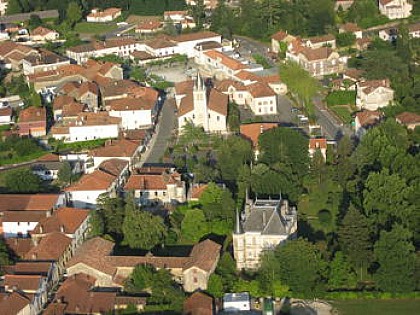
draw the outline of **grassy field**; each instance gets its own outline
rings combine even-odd
[[[76,23],[75,30],[77,33],[90,34],[98,35],[106,33],[117,29],[117,25],[113,23],[114,24],[102,23],[95,23],[81,22],[77,24]]]
[[[334,106],[330,107],[331,110],[338,115],[343,122],[350,125],[353,119],[350,111],[348,106],[344,106],[336,105],[338,106]]]
[[[375,315],[414,315],[420,313],[420,299],[399,299],[397,300],[359,300],[337,301],[332,302],[333,306],[338,309],[338,315],[358,315],[362,314]]]

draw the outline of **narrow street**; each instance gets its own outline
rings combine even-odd
[[[176,127],[176,116],[175,111],[176,107],[174,99],[166,99],[162,108],[157,127],[156,132],[151,141],[150,145],[148,149],[143,156],[142,163],[161,163],[166,149],[170,140],[172,133]]]

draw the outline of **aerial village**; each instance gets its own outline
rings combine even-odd
[[[0,315],[131,314],[355,314],[341,311],[346,298],[411,298],[407,304],[416,309],[415,291],[420,289],[419,257],[420,125],[418,58],[420,46],[420,13],[409,0],[380,0],[374,4],[374,18],[385,23],[364,27],[347,17],[366,10],[374,2],[346,0],[328,1],[331,13],[343,22],[307,36],[295,31],[298,26],[266,19],[272,27],[261,41],[253,32],[251,13],[270,1],[181,0],[167,10],[157,4],[159,14],[131,15],[132,1],[87,2],[87,7],[77,1],[49,10],[23,9],[22,1],[0,0]],[[236,31],[231,21],[244,20],[249,13],[250,31]],[[153,2],[140,0],[144,6],[154,11]],[[392,314],[411,314],[408,310]]]

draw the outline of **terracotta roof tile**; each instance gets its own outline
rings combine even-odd
[[[419,115],[415,113],[408,112],[404,112],[396,116],[396,118],[399,123],[406,124],[413,124],[420,123],[420,115]]]
[[[276,96],[276,93],[266,84],[261,82],[257,82],[252,84],[247,87],[251,95],[255,98],[265,97]]]
[[[33,122],[46,121],[46,109],[43,107],[38,107],[32,106],[22,110],[21,111],[19,115],[19,122]]]
[[[73,103],[65,104],[63,107],[62,112],[62,116],[65,117],[76,117],[86,109],[86,105],[79,103],[75,102],[71,102]]]
[[[207,189],[208,185],[209,184],[197,184],[199,185],[194,185],[191,189],[191,199],[198,200],[201,196],[203,192]]]
[[[38,222],[43,219],[42,218],[46,217],[46,215],[45,211],[4,211],[3,214],[2,218],[2,222]]]
[[[10,107],[4,107],[6,108],[1,108],[0,111],[0,116],[4,117],[8,116],[6,117],[11,117],[13,112],[12,108]]]
[[[156,30],[161,28],[163,24],[161,21],[157,20],[148,20],[150,21],[145,21],[137,25],[136,30],[149,30],[151,31]]]
[[[22,258],[35,246],[30,238],[7,238],[4,240],[7,247],[13,254],[21,258]]]
[[[324,138],[311,138],[309,141],[309,149],[313,149],[311,150],[318,149],[327,149],[327,140]]]
[[[66,188],[65,191],[89,191],[106,190],[110,188],[116,179],[116,177],[100,170],[96,170],[89,174],[83,175],[78,182]]]
[[[113,140],[105,144],[105,146],[92,150],[91,153],[94,157],[133,157],[136,151],[138,150],[139,144],[137,141],[124,139],[120,139],[118,140]]]
[[[212,297],[204,293],[200,292],[195,292],[189,297],[184,301],[184,305],[183,310],[184,310],[184,314],[193,315],[213,315],[214,313],[213,304],[214,302]]]
[[[49,34],[49,33],[56,32],[52,30],[42,26],[38,26],[38,27],[32,30],[31,33],[32,36],[36,35],[39,36],[45,36]]]
[[[311,37],[306,40],[310,41],[312,43],[321,43],[330,41],[334,41],[335,40],[335,36],[331,34],[326,34],[328,35],[323,35],[319,36]]]
[[[46,234],[54,232],[60,232],[68,234],[74,234],[84,221],[85,222],[89,215],[89,210],[74,208],[63,207],[65,208],[60,208],[53,212],[52,216],[45,217],[39,221],[37,225],[31,233],[32,234]]]
[[[366,128],[367,127],[374,125],[380,121],[382,114],[378,111],[372,111],[364,110],[364,111],[356,113],[356,117],[359,121],[359,123],[361,126]]]
[[[288,35],[287,32],[283,31],[278,31],[278,32],[272,35],[271,38],[275,40],[280,41],[284,40],[287,36]]]
[[[65,310],[65,314],[104,314],[113,311],[115,298],[117,293],[110,291],[93,291],[92,288],[94,286],[96,279],[88,275],[81,273],[70,277],[65,280],[58,290],[55,296],[55,302],[62,303],[59,301],[64,301],[66,305]],[[51,309],[46,312],[48,313],[53,314]],[[54,308],[54,304],[48,308],[53,308]]]
[[[184,269],[188,269],[192,267],[196,267],[205,271],[210,272],[217,260],[220,255],[221,245],[212,241],[208,239],[195,245],[194,246],[190,255],[191,259],[184,267]]]
[[[46,211],[51,210],[55,206],[59,199],[60,194],[0,194],[0,211],[11,210],[42,211]]]
[[[277,123],[251,123],[249,124],[241,124],[240,127],[240,132],[243,136],[251,141],[255,148],[258,144],[258,139],[260,135],[264,132],[273,128],[279,127]]]
[[[58,261],[69,247],[72,241],[70,238],[59,232],[52,232],[41,239],[38,245],[32,248],[24,257],[26,259],[31,260],[51,260]]]
[[[309,61],[320,60],[324,59],[328,59],[334,51],[331,48],[327,47],[322,47],[314,49],[308,48],[304,48],[300,53],[305,56],[308,60]]]
[[[0,314],[5,315],[14,315],[18,314],[26,307],[30,304],[30,300],[26,297],[20,293],[16,292],[7,295],[0,300]]]
[[[168,178],[165,178],[165,176],[160,174],[143,174],[139,175],[131,175],[128,180],[124,188],[126,191],[133,190],[166,190],[169,182]]]
[[[13,273],[16,274],[21,274],[40,275],[47,276],[52,266],[52,262],[27,261],[20,261],[22,262],[17,262],[13,267]]]
[[[53,104],[53,110],[62,110],[64,106],[65,105],[74,102],[74,98],[70,96],[66,95],[59,95],[54,99]],[[65,84],[66,88],[68,88],[71,86],[73,86],[73,84]]]
[[[60,161],[59,156],[60,155],[52,153],[48,153],[44,155],[37,159],[37,162],[58,162]]]
[[[220,92],[215,89],[211,89],[208,100],[208,105],[209,109],[214,111],[225,116],[227,116],[228,112],[228,95],[224,94]]]
[[[6,274],[4,277],[4,285],[6,288],[6,290],[19,290],[24,292],[28,292],[28,293],[37,291],[40,287],[43,277],[39,275],[16,275]]]
[[[113,100],[107,101],[107,103],[106,107],[108,110],[119,111],[131,111],[146,110],[152,110],[155,104],[155,101],[150,102],[145,99],[141,98],[127,97],[129,98],[124,98]]]
[[[121,174],[124,170],[128,169],[128,165],[129,163],[128,161],[116,158],[112,158],[114,159],[109,159],[105,161],[104,161],[99,165],[98,169],[116,177],[121,175]]]
[[[340,26],[340,28],[344,30],[346,32],[356,32],[361,31],[361,28],[356,25],[358,24],[352,23],[346,23]]]
[[[199,32],[193,33],[183,34],[176,36],[171,37],[171,39],[177,42],[183,42],[192,41],[203,40],[218,36],[222,36],[221,35],[210,31],[201,31],[203,32]]]

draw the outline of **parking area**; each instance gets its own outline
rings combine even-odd
[[[188,71],[186,71],[186,66],[184,65],[173,65],[171,66],[167,65],[163,65],[161,66],[154,66],[150,68],[150,73],[161,77],[165,80],[167,81],[176,83],[185,81],[189,79],[189,76],[187,75]]]

